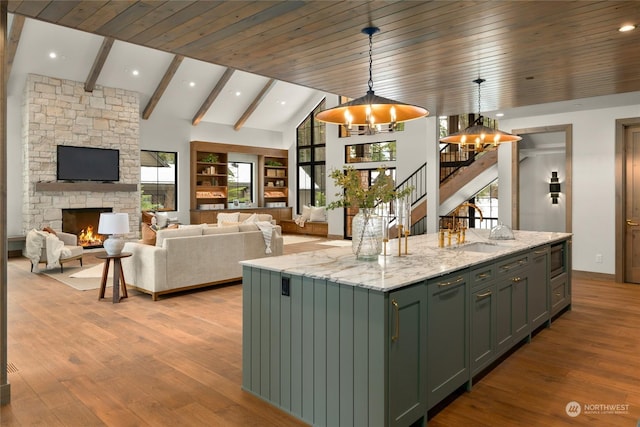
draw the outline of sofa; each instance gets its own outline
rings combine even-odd
[[[231,224],[223,226],[205,224],[184,226],[178,228],[157,230],[155,245],[144,244],[140,241],[126,242],[123,251],[132,253],[131,257],[123,258],[121,262],[125,279],[128,286],[149,294],[155,302],[160,295],[223,283],[241,280],[242,272],[240,261],[283,254],[283,240],[279,226],[264,221],[258,222]]]

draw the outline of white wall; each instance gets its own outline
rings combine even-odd
[[[573,268],[577,270],[609,274],[615,274],[615,167],[614,162],[615,140],[615,120],[623,118],[640,117],[640,105],[532,117],[500,121],[500,128],[508,131],[525,128],[569,124],[573,124],[573,152],[572,163],[573,169],[572,182]],[[503,208],[503,174],[501,169],[500,182],[500,207]],[[603,254],[602,263],[596,263],[596,254]]]
[[[520,175],[519,188],[520,194],[526,196],[519,199],[519,229],[534,231],[551,231],[562,232],[566,231],[565,216],[566,201],[565,191],[565,154],[557,154],[535,155],[523,159],[520,163]],[[562,191],[557,204],[553,204],[549,192],[549,183],[553,171],[557,171]]]

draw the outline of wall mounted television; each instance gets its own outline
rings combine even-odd
[[[84,181],[115,182],[119,181],[119,150],[115,149],[110,149],[61,145],[57,145],[57,181]]]

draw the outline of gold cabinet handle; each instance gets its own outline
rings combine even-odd
[[[396,300],[392,300],[392,304],[394,308],[395,319],[396,319],[395,325],[395,329],[394,334],[391,338],[392,342],[394,342],[398,340],[399,339],[400,323],[399,310],[399,306]]]
[[[461,276],[456,279],[456,280],[448,282],[444,282],[438,283],[438,287],[447,287],[456,284],[460,283],[464,280]]]
[[[490,277],[490,273],[486,272],[484,272],[476,275],[476,278],[479,279],[484,279],[488,277]]]
[[[519,277],[515,277],[511,279],[513,281],[511,282],[517,283],[521,281],[522,279]]]
[[[490,291],[488,291],[482,294],[478,294],[476,297],[476,301],[480,301],[492,295],[492,292]]]
[[[640,223],[637,223],[632,221],[628,219],[627,218],[626,222],[628,226],[640,226]]]
[[[542,250],[534,251],[534,254],[543,254],[547,253],[547,249]]]

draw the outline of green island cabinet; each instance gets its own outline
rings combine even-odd
[[[549,271],[549,244],[518,251],[442,275],[422,278],[390,291],[384,291],[342,283],[333,279],[266,268],[248,262],[243,264],[243,388],[313,426],[406,426],[427,424],[427,412],[461,386],[471,391],[473,378],[519,342],[530,340],[537,327],[550,326],[552,317],[570,306],[570,237],[558,243],[564,245],[565,267],[561,273],[552,278]]]

